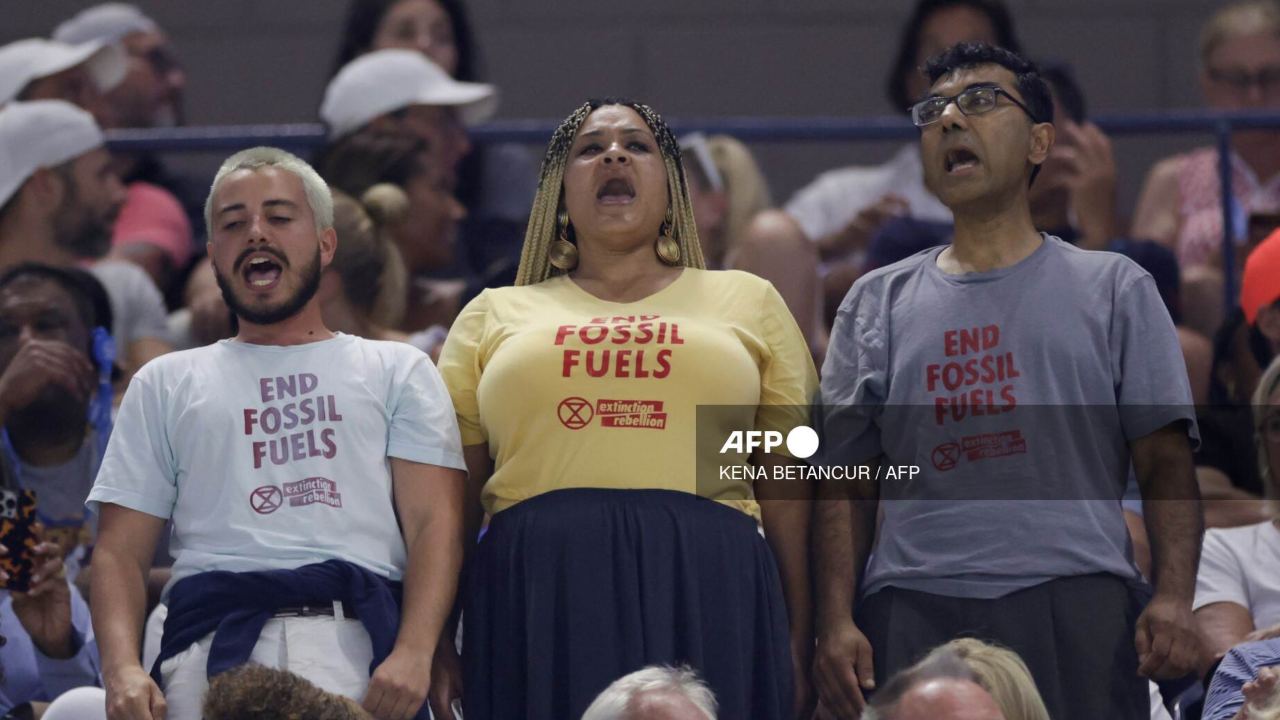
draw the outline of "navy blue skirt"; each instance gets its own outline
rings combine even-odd
[[[651,664],[687,664],[696,669],[716,695],[724,718],[784,719],[790,716],[793,683],[786,608],[774,558],[753,519],[737,510],[688,493],[662,490],[566,489],[539,495],[495,515],[478,549],[468,577],[463,620],[464,709],[468,720],[566,720],[579,718],[598,693],[617,678]]]

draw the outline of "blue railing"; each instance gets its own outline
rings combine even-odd
[[[677,133],[697,131],[728,134],[745,141],[882,141],[912,139],[918,132],[904,117],[861,118],[839,117],[730,117],[674,119],[669,123]],[[111,149],[165,152],[232,151],[258,144],[269,144],[299,150],[317,147],[324,141],[324,129],[320,124],[303,123],[297,124],[221,126],[109,131],[107,135]],[[1219,152],[1219,172],[1223,198],[1231,197],[1230,133],[1236,129],[1280,128],[1280,115],[1272,112],[1224,113],[1190,110],[1101,115],[1093,119],[1109,135],[1157,134],[1212,134]],[[548,141],[559,121],[532,119],[497,121],[470,129],[474,140],[481,143],[508,142],[542,144]],[[1222,204],[1223,226],[1222,263],[1226,309],[1236,305],[1234,244],[1231,236],[1234,223],[1230,202]]]

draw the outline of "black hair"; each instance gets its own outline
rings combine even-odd
[[[1044,62],[1039,64],[1041,77],[1048,83],[1056,100],[1056,107],[1060,107],[1065,113],[1067,117],[1077,124],[1082,123],[1087,119],[1087,108],[1083,93],[1077,81],[1070,65],[1060,62]]]
[[[109,333],[113,325],[113,319],[109,298],[106,291],[97,278],[87,271],[71,267],[58,267],[40,263],[26,262],[13,267],[0,274],[0,291],[20,281],[28,279],[55,283],[71,296],[77,312],[90,334],[90,347],[85,350],[92,356],[92,330],[96,327],[104,327]]]
[[[1004,48],[991,46],[984,43],[959,43],[941,54],[930,59],[926,64],[925,72],[931,84],[953,71],[989,64],[999,65],[1010,71],[1015,77],[1015,86],[1033,121],[1037,123],[1052,123],[1054,112],[1053,100],[1047,85],[1035,64]],[[1033,165],[1028,185],[1034,182],[1041,169],[1041,165]]]
[[[892,106],[900,112],[909,112],[909,106],[918,99],[910,96],[907,87],[908,75],[919,71],[917,60],[921,42],[920,33],[929,16],[938,11],[951,7],[967,7],[985,15],[993,27],[997,45],[1016,53],[1021,53],[1021,47],[1015,35],[1010,12],[1001,0],[919,0],[902,31],[895,61],[890,70],[886,85],[887,98]]]
[[[402,0],[352,0],[344,24],[345,30],[331,76],[352,60],[370,50],[378,27],[386,11]],[[468,18],[462,0],[434,0],[442,7],[449,19],[458,55],[457,70],[453,77],[461,81],[474,81],[478,74],[478,60]]]

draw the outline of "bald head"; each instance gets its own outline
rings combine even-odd
[[[938,678],[920,683],[905,693],[888,716],[892,720],[1005,720],[1004,716],[989,693],[977,684],[969,680],[954,678]]]

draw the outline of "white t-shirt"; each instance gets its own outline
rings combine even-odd
[[[297,567],[336,558],[352,562],[393,580],[402,579],[407,553],[394,511],[389,457],[465,470],[454,411],[447,391],[430,359],[412,346],[339,334],[328,340],[293,346],[262,346],[227,340],[203,347],[162,356],[143,367],[128,388],[89,503],[112,503],[173,521],[174,579],[212,570],[247,571]]]
[[[910,215],[918,219],[939,222],[952,222],[952,213],[925,187],[918,143],[912,143],[902,147],[891,159],[882,165],[846,167],[826,172],[797,192],[787,204],[785,210],[794,217],[810,240],[815,241],[844,227],[862,210],[889,193],[898,194],[908,203]]]
[[[146,272],[132,262],[115,260],[104,260],[96,263],[89,268],[106,290],[110,302],[114,324],[110,330],[121,353],[126,352],[129,344],[143,338],[162,340],[168,337],[167,312],[162,295]]]
[[[1261,629],[1280,624],[1280,531],[1272,521],[1234,528],[1212,528],[1205,533],[1193,610],[1218,602],[1231,602],[1246,608],[1252,616],[1255,628]]]

